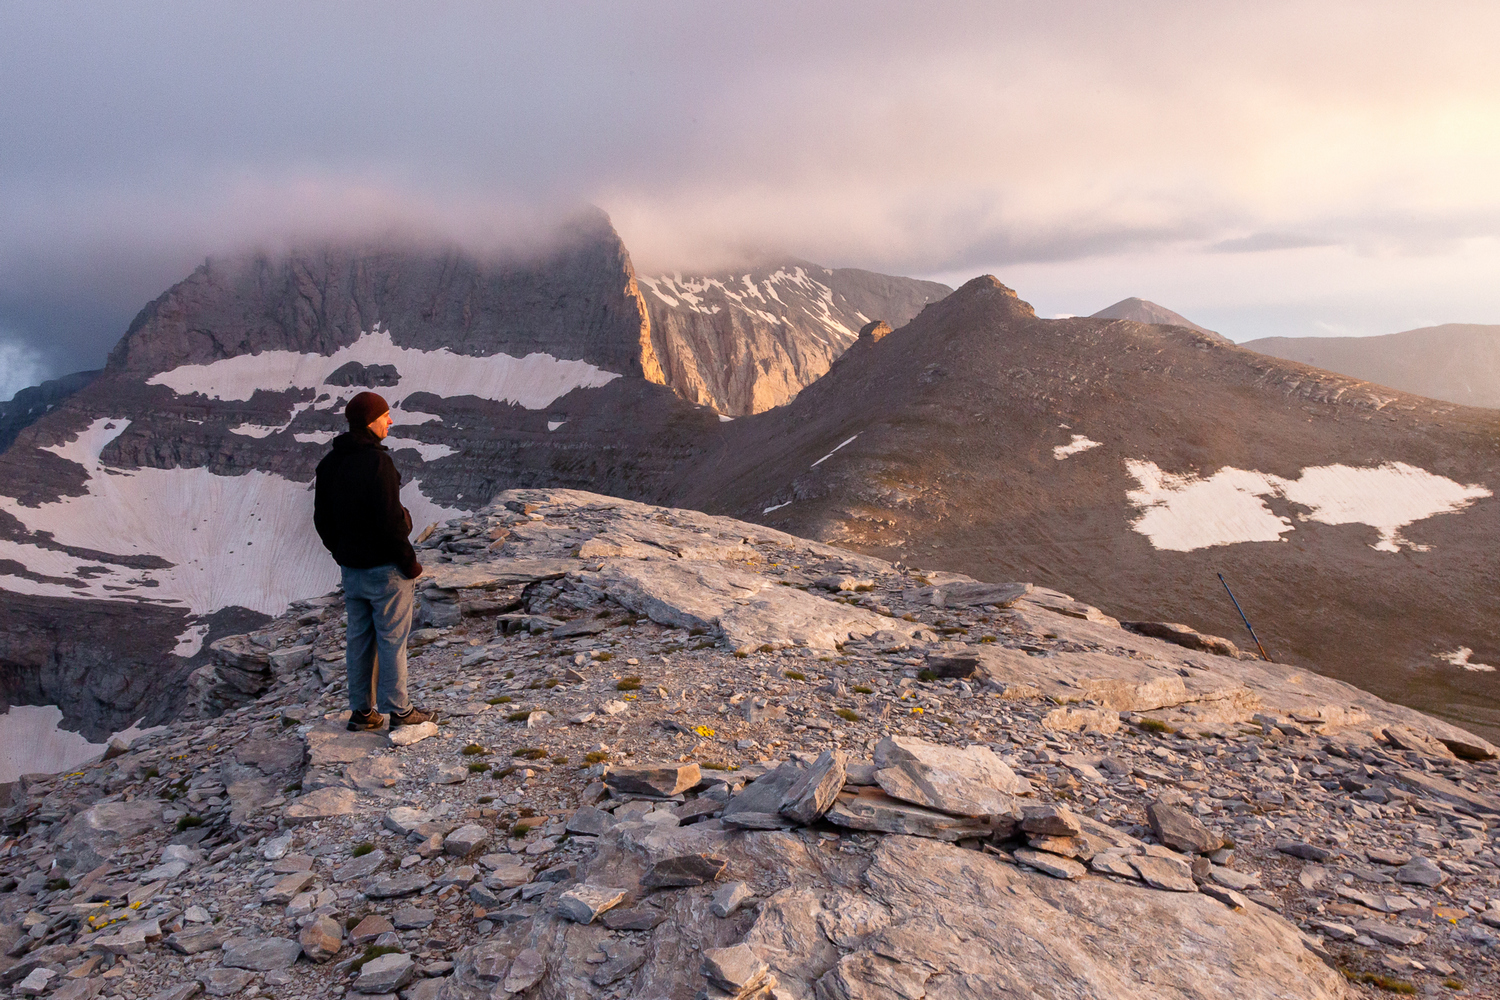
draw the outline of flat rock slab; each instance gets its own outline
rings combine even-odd
[[[1354,926],[1356,930],[1384,944],[1400,947],[1407,947],[1420,944],[1427,939],[1427,934],[1421,931],[1406,927],[1398,924],[1375,920],[1358,921]]]
[[[444,850],[446,854],[456,857],[466,857],[482,847],[489,841],[489,831],[476,824],[467,824],[451,832],[444,840]]]
[[[665,798],[680,794],[697,785],[701,779],[701,769],[697,763],[667,763],[663,764],[624,768],[611,768],[604,776],[603,780],[606,787],[624,793],[653,796]]]
[[[312,961],[320,963],[329,961],[338,954],[342,947],[342,928],[338,922],[327,916],[322,916],[307,924],[299,934],[298,941],[304,954]]]
[[[590,836],[600,836],[615,825],[614,817],[609,813],[591,806],[584,806],[572,814],[566,823],[566,832]]]
[[[198,977],[206,993],[210,996],[218,997],[231,996],[240,992],[254,980],[254,974],[245,970],[230,968],[210,969]]]
[[[415,963],[409,955],[402,953],[392,953],[378,956],[362,966],[354,985],[355,991],[365,994],[384,994],[393,993],[411,981],[416,975]]]
[[[393,922],[381,914],[372,914],[363,918],[350,932],[350,940],[353,945],[360,946],[373,942],[383,934],[391,932],[395,929]]]
[[[580,924],[592,923],[599,915],[623,902],[627,894],[627,889],[589,885],[580,885],[561,894],[558,898],[557,913],[561,916]]]
[[[648,931],[659,925],[666,918],[661,910],[648,906],[630,909],[612,909],[604,914],[602,921],[606,928],[614,930]]]
[[[1041,836],[1062,837],[1078,836],[1083,831],[1080,819],[1064,806],[1052,804],[1037,804],[1024,807],[1020,828],[1029,834]]]
[[[994,830],[985,820],[969,817],[958,817],[912,805],[892,798],[879,789],[862,788],[856,793],[842,792],[823,818],[834,824],[853,829],[902,834],[947,841],[955,841],[971,837],[988,837]]]
[[[436,722],[429,721],[412,726],[399,726],[392,730],[389,737],[390,744],[399,747],[408,747],[431,737],[438,735],[439,729]]]
[[[1148,856],[1132,856],[1129,861],[1141,880],[1154,889],[1175,892],[1197,892],[1197,886],[1192,877],[1191,868],[1185,863],[1171,859]]]
[[[374,899],[398,898],[417,894],[431,884],[432,880],[427,876],[417,872],[410,872],[377,881],[363,890],[368,897]]]
[[[1413,858],[1394,872],[1393,877],[1399,883],[1435,887],[1447,881],[1448,877],[1436,864],[1426,857],[1418,856]]]
[[[314,766],[325,766],[351,763],[387,748],[391,740],[383,733],[369,730],[350,732],[343,729],[314,729],[307,734],[310,764]]]
[[[385,828],[403,836],[411,834],[424,824],[431,822],[433,818],[431,813],[423,810],[405,806],[399,806],[387,811],[382,820],[382,824]]]
[[[222,964],[226,967],[262,972],[290,968],[301,954],[301,945],[297,940],[274,938],[231,938],[224,943]]]
[[[780,809],[789,792],[801,779],[805,769],[795,762],[788,761],[751,782],[729,800],[723,810],[721,821],[726,825],[744,829],[783,829],[791,826],[794,822],[780,813]]]
[[[1186,811],[1157,800],[1147,805],[1147,820],[1158,840],[1163,844],[1184,853],[1195,854],[1209,854],[1223,846],[1223,838],[1207,829],[1202,822]]]
[[[90,946],[117,956],[135,955],[146,951],[148,942],[162,939],[162,934],[156,919],[129,924],[111,933],[97,936],[88,940]]]
[[[726,884],[716,891],[711,899],[710,910],[716,917],[726,918],[732,915],[746,902],[754,897],[754,892],[743,882],[737,881]]]
[[[179,953],[189,955],[219,949],[228,936],[227,930],[211,925],[198,928],[186,928],[167,937],[165,943]]]
[[[333,881],[340,884],[358,879],[369,877],[382,867],[389,858],[383,850],[377,849],[362,856],[353,859],[335,870],[333,876]]]
[[[781,814],[800,824],[810,824],[826,812],[842,789],[846,778],[847,755],[842,750],[830,750],[822,753],[798,778],[782,797],[779,810]]]
[[[370,790],[393,787],[404,775],[400,763],[387,755],[365,757],[344,767],[344,776],[352,782],[357,789]]]
[[[646,888],[663,888],[696,886],[717,880],[727,868],[727,859],[709,854],[693,854],[668,858],[654,864],[642,878],[641,885]]]
[[[926,807],[968,816],[1008,815],[1018,807],[1013,797],[1031,793],[1030,782],[1016,774],[987,747],[976,745],[962,748],[940,745],[916,738],[895,736],[882,739],[875,748],[876,781],[888,795]]]
[[[766,985],[770,974],[769,966],[749,945],[743,943],[724,948],[704,949],[701,972],[712,986],[738,996],[744,996]]]
[[[1087,870],[1084,865],[1072,859],[1048,852],[1024,848],[1020,848],[1013,852],[1016,861],[1029,866],[1055,878],[1064,879],[1079,879],[1085,877]]]
[[[424,573],[420,580],[431,579],[436,587],[447,590],[468,589],[493,589],[564,577],[586,565],[577,559],[518,559],[492,558],[484,562],[471,564],[439,564]]]
[[[301,796],[283,810],[283,816],[290,823],[297,824],[353,814],[357,800],[355,790],[338,787],[325,787]]]

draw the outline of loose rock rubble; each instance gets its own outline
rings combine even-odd
[[[1248,660],[1181,626],[1123,628],[1103,612],[1046,589],[917,572],[740,522],[567,491],[510,491],[475,517],[427,532],[411,673],[415,700],[440,711],[438,723],[390,733],[345,731],[341,602],[309,601],[257,632],[218,643],[219,662],[194,679],[204,718],[181,720],[68,775],[24,777],[12,793],[0,856],[0,985],[27,996],[178,1000],[191,996],[498,998],[993,996],[1343,997],[1410,982],[1417,991],[1499,996],[1500,862],[1493,828],[1500,814],[1495,748],[1479,737],[1318,675]]]

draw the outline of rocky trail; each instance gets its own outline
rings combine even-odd
[[[0,818],[0,986],[23,996],[181,1000],[186,997],[621,998],[1327,998],[1385,994],[1498,996],[1500,773],[1493,747],[1478,736],[1322,676],[1246,658],[1230,642],[1166,622],[1123,623],[1055,591],[905,568],[743,522],[572,491],[518,490],[422,538],[421,627],[412,635],[412,693],[439,723],[379,732],[346,732],[340,599],[306,601],[256,633],[222,639],[190,681],[192,714],[70,774],[23,777]]]

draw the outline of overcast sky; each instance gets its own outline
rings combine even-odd
[[[52,3],[0,0],[0,399],[38,379],[100,364],[135,312],[208,255],[303,238],[406,226],[481,245],[503,242],[534,212],[589,201],[609,211],[641,271],[705,268],[775,253],[957,282],[993,272],[1046,315],[1090,313],[1131,294],[1151,299],[1232,337],[1387,333],[1442,322],[1500,323],[1500,5],[1492,3],[996,3],[577,3]]]

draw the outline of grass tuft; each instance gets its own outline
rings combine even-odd
[[[873,694],[874,692],[873,688],[865,685],[856,685],[851,689],[856,693],[866,695]]]
[[[535,828],[531,825],[523,822],[517,822],[509,831],[511,839],[518,839],[524,837]]]
[[[642,685],[642,679],[639,677],[626,677],[619,680],[616,685],[616,689],[620,691],[630,691],[639,690]]]
[[[351,856],[356,858],[364,856],[373,852],[375,848],[373,844],[368,842],[363,842],[353,847],[351,851]]]
[[[608,662],[614,658],[614,653],[607,651],[597,652],[594,658],[598,661],[603,662]]]
[[[917,680],[924,682],[931,682],[938,679],[938,675],[930,669],[922,669],[917,676]]]
[[[466,756],[474,756],[489,755],[491,751],[481,745],[472,743],[462,747],[461,753]]]
[[[195,815],[186,815],[178,819],[176,826],[176,831],[180,833],[188,829],[202,826],[205,822],[203,817]]]
[[[507,714],[507,720],[511,722],[521,722],[526,720],[531,714],[529,710],[519,710]]]
[[[542,748],[530,747],[523,747],[512,750],[512,756],[518,758],[530,760],[539,760],[547,755],[546,751]]]
[[[391,945],[369,945],[358,959],[354,960],[349,966],[350,972],[357,972],[367,963],[383,955],[400,952],[401,948]]]
[[[595,764],[608,761],[610,756],[608,752],[602,751],[591,751],[586,753],[583,759],[588,764]]]
[[[483,773],[489,771],[492,767],[487,763],[481,762],[468,763],[467,768],[470,773]]]
[[[493,803],[495,801],[493,796],[485,795],[481,795],[476,799],[476,803],[482,805]]]
[[[835,711],[835,714],[846,721],[853,722],[861,721],[861,717],[856,711],[846,708],[840,708]]]
[[[511,703],[513,699],[507,695],[503,695],[494,698],[488,699],[486,703],[492,706]]]
[[[1140,724],[1141,728],[1153,733],[1162,734],[1169,734],[1177,731],[1166,723],[1155,719],[1145,718]]]
[[[783,676],[788,679],[799,681],[804,681],[807,679],[806,674],[795,670],[788,670],[783,672]]]

